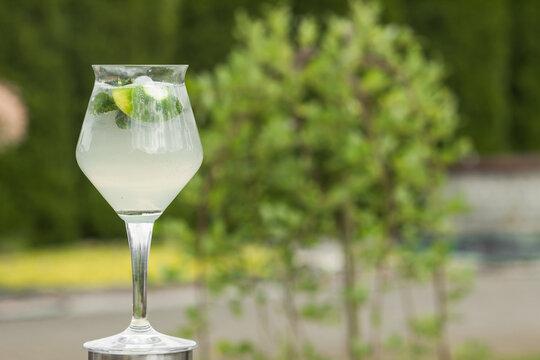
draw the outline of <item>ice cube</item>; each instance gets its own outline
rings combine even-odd
[[[148,76],[140,76],[136,78],[133,83],[137,85],[141,85],[152,84],[153,82],[153,80]]]

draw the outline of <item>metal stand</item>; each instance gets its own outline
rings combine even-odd
[[[100,353],[88,352],[88,360],[193,360],[193,350],[181,352],[175,353],[162,354],[134,355],[123,355]]]

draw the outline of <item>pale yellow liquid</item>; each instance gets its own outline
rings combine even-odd
[[[76,156],[80,168],[109,204],[119,213],[143,212],[142,213],[163,211],[172,201],[193,176],[201,165],[203,155],[200,141],[185,87],[171,85],[169,89],[180,101],[183,106],[183,110],[179,117],[166,121],[154,123],[131,120],[131,128],[121,129],[115,124],[115,111],[99,115],[94,115],[87,112],[77,147]],[[100,90],[96,83],[95,93]]]

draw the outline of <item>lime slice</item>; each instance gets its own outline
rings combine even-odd
[[[112,96],[116,104],[121,111],[127,115],[131,115],[133,107],[132,100],[132,94],[133,88],[129,87],[120,87],[112,90]]]

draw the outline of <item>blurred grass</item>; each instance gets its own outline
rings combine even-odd
[[[131,286],[131,266],[129,249],[127,245],[103,245],[83,245],[74,247],[33,250],[10,253],[0,254],[0,289],[7,291],[47,290],[74,290],[114,288]],[[202,266],[193,257],[183,252],[176,246],[167,244],[154,244],[151,248],[148,277],[150,285],[161,285],[169,283],[189,283],[195,279]],[[263,250],[254,248],[247,248],[239,258],[246,262],[245,266],[255,276],[264,276],[266,265],[269,261],[269,254]],[[223,265],[228,266],[232,259],[223,259],[220,264],[211,264],[210,271],[215,266]]]
[[[46,289],[75,289],[121,287],[129,287],[131,280],[131,268],[129,250],[127,245],[84,245],[79,247],[34,250],[5,254],[0,256],[0,284],[0,288],[11,290]],[[168,246],[156,246],[151,248],[151,257],[149,267],[149,277],[152,282],[163,282],[166,277],[167,271],[175,265],[186,261],[181,253],[175,249]]]

